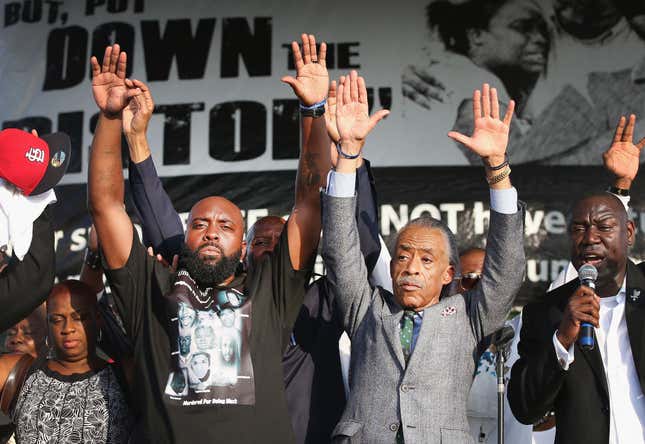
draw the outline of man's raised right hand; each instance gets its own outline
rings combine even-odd
[[[615,176],[616,181],[615,186],[624,189],[629,189],[638,172],[640,160],[640,154],[645,144],[645,138],[641,139],[637,144],[632,143],[636,117],[633,113],[628,120],[622,115],[617,126],[614,138],[611,146],[603,155],[603,162],[606,169]]]
[[[97,58],[93,56],[90,61],[92,70],[92,90],[95,101],[97,105],[103,114],[111,118],[118,117],[121,112],[128,103],[127,89],[125,83],[125,77],[127,60],[127,56],[125,52],[121,52],[118,43],[106,48],[103,59],[102,65],[99,65]]]

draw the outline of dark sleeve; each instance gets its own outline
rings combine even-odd
[[[112,295],[116,309],[122,320],[127,336],[133,341],[139,335],[143,321],[148,287],[153,270],[153,259],[149,256],[140,241],[137,233],[133,226],[133,243],[128,260],[124,266],[118,269],[110,269],[103,258],[103,267]]]
[[[515,363],[512,368],[508,389],[509,404],[515,417],[523,424],[534,424],[546,414],[552,408],[564,381],[567,372],[562,369],[558,361],[552,339],[555,329],[548,325],[547,311],[544,304],[530,304],[524,308],[522,315],[522,326],[518,348],[519,359]]]
[[[364,159],[363,164],[357,171],[356,191],[357,193],[357,210],[356,215],[361,251],[365,260],[368,273],[371,273],[377,262],[380,252],[381,247],[379,235],[377,199],[373,176],[371,170],[371,166],[368,160]]]
[[[2,308],[0,316],[0,331],[4,331],[28,315],[46,299],[53,285],[54,280],[55,266],[54,237],[50,219],[49,208],[46,208],[40,216],[34,221],[32,242],[28,251],[21,262],[14,258],[0,276],[0,304]]]
[[[126,334],[123,328],[123,323],[113,308],[110,306],[109,299],[112,295],[104,294],[98,302],[98,309],[102,323],[101,326],[102,337],[99,346],[105,353],[117,362],[121,362],[124,357],[132,356],[133,352],[132,343]]]
[[[299,270],[294,269],[290,258],[288,242],[288,230],[285,224],[279,241],[270,258],[272,270],[273,301],[282,322],[284,328],[290,330],[292,329],[303,302],[304,297],[311,275],[315,261],[315,252],[306,265]]]
[[[156,253],[160,253],[170,264],[174,254],[179,254],[184,235],[183,227],[179,217],[157,174],[152,157],[151,156],[139,163],[129,162],[129,178],[133,199],[141,218],[143,240],[145,245],[151,245]]]

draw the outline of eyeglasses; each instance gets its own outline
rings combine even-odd
[[[461,276],[460,280],[460,284],[463,289],[468,290],[473,289],[482,277],[481,273],[471,272],[469,273],[465,273]]]

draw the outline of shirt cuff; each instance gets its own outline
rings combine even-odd
[[[557,338],[557,329],[553,336],[553,342],[557,358],[560,365],[562,369],[566,371],[569,367],[574,361],[574,344],[567,351]]]
[[[506,189],[490,189],[490,208],[498,213],[505,214],[515,214],[518,210],[517,190],[513,187]]]
[[[354,196],[356,187],[356,173],[340,173],[330,169],[327,179],[327,186],[326,193],[331,196],[336,197],[341,197],[345,198]]]

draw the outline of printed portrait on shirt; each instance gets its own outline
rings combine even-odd
[[[176,326],[177,349],[172,351],[172,357],[174,370],[168,377],[165,392],[168,400],[183,405],[205,405],[224,404],[253,405],[255,401],[253,370],[249,345],[251,326],[251,302],[240,292],[234,289],[212,290],[203,293],[195,286],[187,274],[182,277],[180,272],[180,279],[174,286],[174,291],[169,297],[177,302],[176,316],[171,318],[171,323]]]

